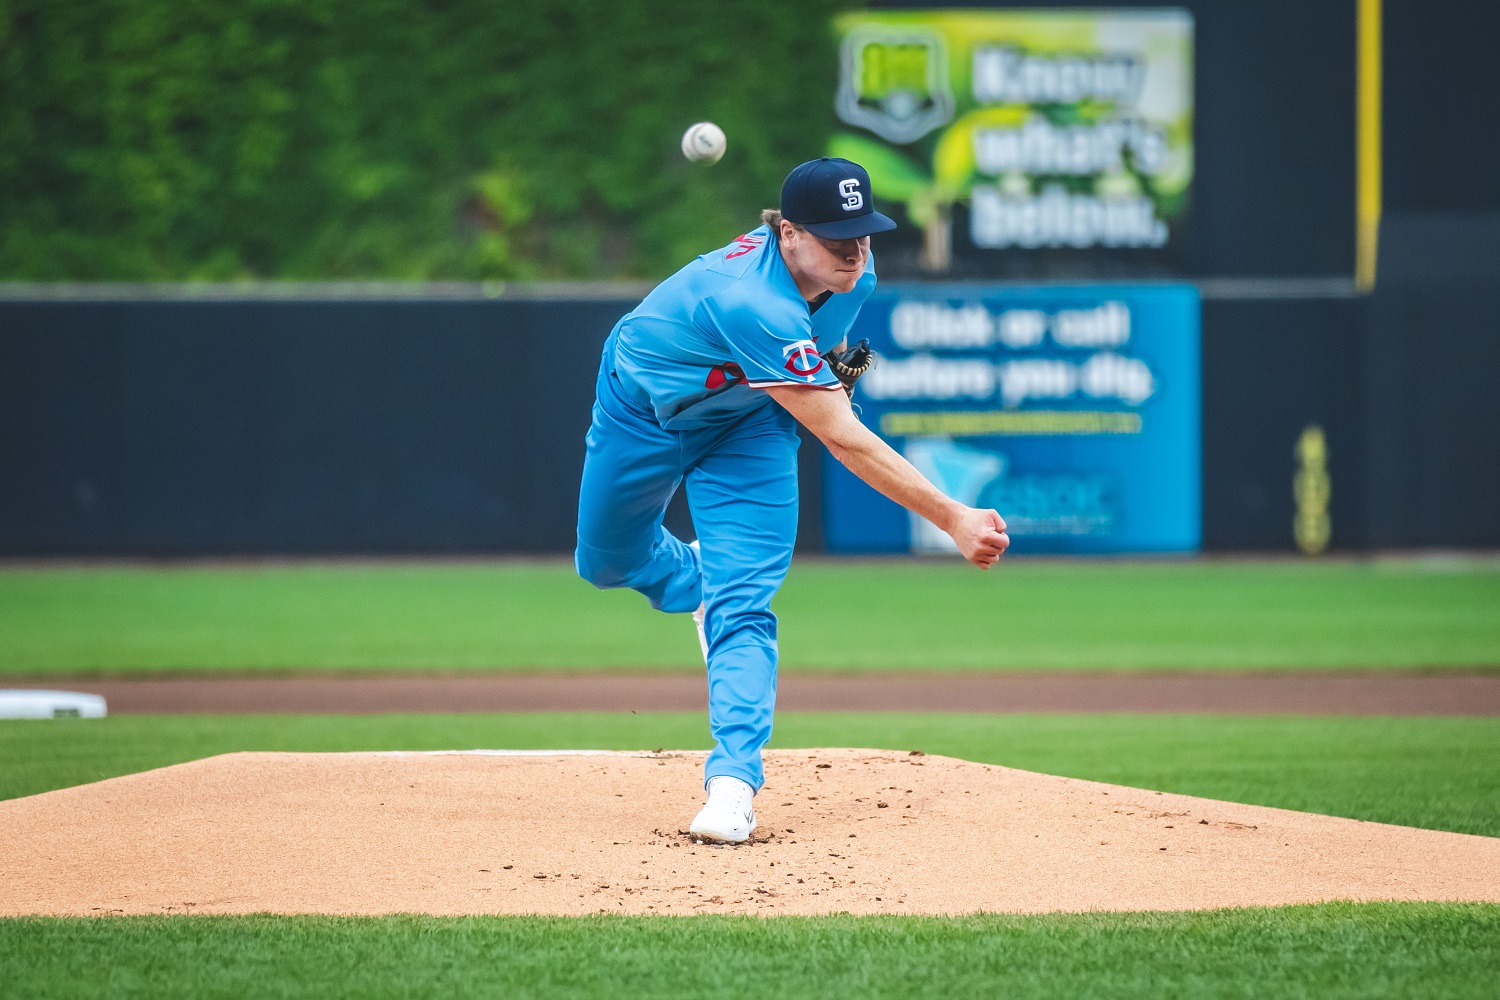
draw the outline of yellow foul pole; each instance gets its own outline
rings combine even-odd
[[[1357,5],[1356,241],[1355,281],[1359,290],[1368,291],[1374,289],[1381,206],[1381,120],[1382,79],[1381,60],[1381,0],[1356,0]]]

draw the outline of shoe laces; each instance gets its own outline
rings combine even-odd
[[[748,784],[739,779],[727,778],[714,778],[709,781],[709,805],[716,809],[725,809],[737,815],[750,815],[752,811],[753,793]]]

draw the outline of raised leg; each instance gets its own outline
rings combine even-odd
[[[642,593],[654,608],[669,612],[693,612],[702,601],[701,572],[698,554],[661,525],[668,503],[683,478],[679,437],[660,428],[649,414],[641,413],[614,393],[610,374],[601,375],[590,431],[580,491],[575,562],[579,575],[601,589],[627,587]]]

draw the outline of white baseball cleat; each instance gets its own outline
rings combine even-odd
[[[708,800],[690,825],[690,833],[697,837],[730,843],[742,843],[750,837],[757,825],[753,809],[754,790],[743,780],[730,776],[717,776],[708,780]]]
[[[703,602],[692,614],[697,631],[701,652],[706,665],[708,658],[708,646],[705,623],[706,613],[706,606]],[[700,543],[696,539],[688,545],[701,553]]]

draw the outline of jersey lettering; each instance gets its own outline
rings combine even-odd
[[[764,241],[764,237],[747,234],[742,234],[735,239],[736,249],[726,254],[725,260],[731,260],[744,255],[758,248]]]
[[[847,211],[857,211],[863,207],[864,203],[863,194],[858,190],[860,182],[854,177],[840,182],[839,189],[840,195],[844,197],[843,208]]]
[[[741,366],[733,362],[727,362],[711,369],[705,382],[705,388],[712,390],[717,389],[728,383],[744,380],[744,374]]]

